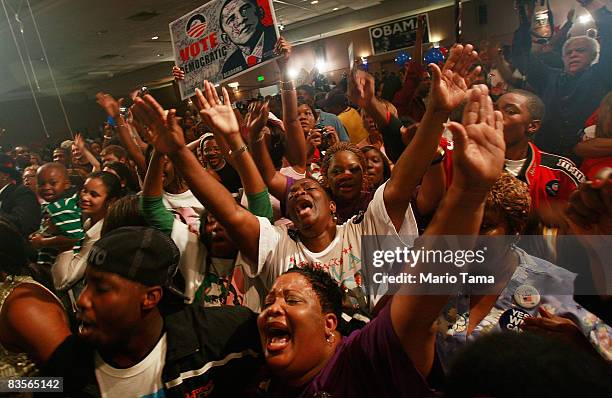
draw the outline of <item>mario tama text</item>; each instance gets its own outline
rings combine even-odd
[[[371,263],[374,268],[372,275],[372,281],[376,284],[394,284],[445,285],[464,284],[495,285],[495,275],[469,272],[468,268],[473,269],[485,263],[487,247],[483,247],[475,250],[451,250],[399,247],[392,250],[373,250]],[[449,267],[463,269],[459,272],[440,272]],[[410,272],[396,272],[401,267]]]

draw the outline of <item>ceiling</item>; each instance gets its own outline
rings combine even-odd
[[[0,102],[32,98],[28,76],[35,94],[42,97],[56,94],[52,76],[61,95],[76,93],[86,93],[91,97],[97,88],[109,88],[126,83],[126,76],[136,71],[142,80],[158,79],[161,64],[166,77],[169,70],[168,62],[173,61],[168,25],[172,21],[205,3],[201,0],[168,1],[164,0],[131,1],[119,0],[94,1],[70,0],[1,0],[5,7],[0,9]],[[319,0],[317,4],[311,4],[311,0],[274,0],[277,21],[289,30],[291,24],[336,12],[341,13],[379,4],[380,0]],[[40,34],[44,50],[38,38]]]

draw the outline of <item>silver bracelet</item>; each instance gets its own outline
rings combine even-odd
[[[248,146],[245,144],[239,148],[235,150],[231,150],[230,148],[229,153],[230,157],[234,158],[241,154],[242,153],[247,151],[248,150]]]

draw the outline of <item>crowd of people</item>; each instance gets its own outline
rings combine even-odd
[[[64,396],[141,397],[253,397],[598,396],[611,396],[612,327],[609,238],[612,228],[612,14],[602,0],[578,0],[596,22],[599,37],[569,36],[565,25],[548,45],[532,48],[530,7],[521,10],[512,46],[453,44],[443,63],[424,65],[421,44],[398,76],[374,76],[359,64],[328,93],[290,79],[291,44],[281,37],[275,45],[280,95],[237,104],[227,89],[203,80],[186,114],[164,109],[151,94],[140,92],[128,102],[101,91],[95,98],[109,120],[101,138],[77,136],[40,155],[22,144],[0,155],[0,378],[31,376],[63,377]],[[449,266],[442,260],[372,264],[374,250],[466,250],[481,248],[487,241],[487,265],[477,269]],[[408,280],[436,267],[452,282],[445,285],[381,282],[372,276],[381,271]],[[469,272],[495,274],[492,284],[476,287],[457,276]],[[177,66],[171,71],[178,81],[185,75]],[[424,28],[420,21],[416,39],[420,44]]]

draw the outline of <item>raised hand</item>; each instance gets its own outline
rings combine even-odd
[[[200,110],[199,112],[208,125],[216,132],[220,134],[230,135],[235,134],[240,134],[240,127],[231,105],[231,101],[228,93],[226,89],[222,88],[224,102],[221,101],[217,94],[213,85],[209,81],[204,81],[204,92],[196,88],[196,99],[197,105]]]
[[[142,124],[149,143],[153,145],[158,152],[170,155],[176,153],[185,147],[184,134],[182,129],[176,116],[176,109],[171,109],[166,113],[161,106],[151,95],[148,94],[143,97],[135,97],[132,109],[135,120]]]
[[[268,101],[263,102],[257,101],[249,104],[248,112],[245,118],[245,125],[248,131],[250,143],[256,142],[262,138],[264,133],[264,128],[268,120],[269,111],[268,106]]]
[[[79,133],[77,133],[74,138],[74,144],[81,154],[82,154],[85,148],[85,142],[81,134]]]
[[[505,144],[503,136],[503,121],[502,114],[498,111],[494,111],[492,101],[488,93],[487,85],[478,85],[469,90],[468,97],[468,102],[464,109],[463,120],[462,124],[451,122],[448,127],[453,134],[454,146],[453,157],[454,161],[453,184],[462,190],[475,193],[487,193],[500,175],[504,164]]]
[[[120,100],[115,100],[113,96],[107,93],[101,92],[96,93],[96,101],[107,113],[107,114],[113,118],[117,118],[120,114],[120,107],[123,102],[123,98],[119,99]]]
[[[184,80],[185,76],[185,72],[182,69],[175,65],[172,69],[172,74],[176,81]]]
[[[363,108],[373,101],[375,97],[375,82],[374,77],[362,70],[357,69],[349,76],[348,83],[348,95],[351,101]]]
[[[280,36],[278,39],[274,49],[274,53],[280,56],[276,60],[278,66],[282,73],[286,73],[286,68],[290,58],[292,50],[292,46],[284,37]]]
[[[461,104],[466,97],[470,82],[480,73],[481,68],[477,67],[471,72],[469,72],[470,68],[478,59],[478,54],[473,50],[473,46],[469,44],[465,46],[459,44],[453,47],[450,51],[449,56],[441,71],[437,65],[433,64],[428,65],[432,71],[432,81],[430,99],[429,105],[436,111],[450,112]]]

